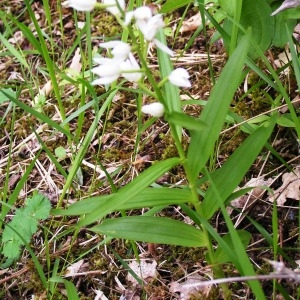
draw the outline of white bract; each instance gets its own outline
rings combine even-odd
[[[141,111],[146,114],[148,114],[154,117],[159,117],[163,116],[164,112],[164,107],[161,103],[157,102],[142,106]]]
[[[71,7],[79,11],[91,11],[95,7],[97,0],[68,0],[65,2],[67,6]]]
[[[120,9],[122,10],[123,12],[125,9],[125,0],[102,0],[102,3],[106,5],[107,5],[106,10],[110,12],[112,14],[116,16],[117,15],[121,14],[121,12]],[[119,6],[118,8],[118,4]]]
[[[176,86],[180,87],[184,87],[188,88],[191,87],[191,82],[190,84],[189,77],[190,77],[187,71],[183,68],[178,68],[171,72],[168,78],[171,83]]]

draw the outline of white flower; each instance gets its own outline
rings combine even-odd
[[[173,57],[174,56],[174,52],[164,44],[158,40],[156,39],[154,39],[153,42],[156,46],[156,47],[161,49],[164,52]]]
[[[141,24],[141,27],[139,24],[138,19],[136,23],[138,27],[143,34],[145,39],[148,41],[152,41],[155,37],[156,33],[162,28],[164,27],[164,23],[161,14],[158,14],[152,17],[147,20],[146,24]]]
[[[161,117],[164,113],[164,107],[161,103],[157,102],[142,106],[141,111],[146,114],[148,114],[154,117]]]
[[[183,68],[178,68],[171,72],[168,78],[171,83],[176,86],[180,87],[184,87],[188,88],[191,87],[191,84],[189,80],[189,75],[187,71]]]
[[[66,5],[75,9],[79,11],[90,11],[95,7],[97,0],[67,0],[65,3]]]
[[[159,48],[170,56],[174,56],[174,52],[165,45],[155,38],[158,31],[164,27],[163,19],[161,14],[159,14],[152,16],[152,12],[150,8],[146,6],[144,6],[136,9],[136,10],[126,13],[125,18],[125,22],[123,23],[127,26],[131,21],[133,17],[137,21],[135,22],[137,27],[142,33],[146,41],[152,42]]]
[[[125,16],[125,20],[124,25],[127,26],[131,21],[133,17],[135,18],[137,23],[138,23],[142,26],[152,17],[152,13],[151,9],[147,6],[143,6],[138,8],[133,11],[127,12]]]
[[[112,49],[112,51],[111,52],[114,58],[117,59],[123,60],[127,58],[130,52],[130,45],[124,42],[120,41],[108,41],[110,42],[100,43],[100,45],[101,47],[107,49]]]
[[[113,59],[103,58],[99,58],[93,60],[96,61],[94,62],[103,63],[98,66],[92,69],[91,71],[100,77],[92,82],[92,85],[102,85],[109,84],[113,82],[118,79],[121,74],[120,62]]]
[[[123,12],[125,9],[125,0],[102,0],[102,3],[106,5],[107,5],[106,10],[110,12],[112,14],[116,16],[117,15],[121,14],[121,12],[120,9],[122,10]],[[118,4],[119,6],[118,8]]]
[[[129,54],[129,58],[124,61],[120,64],[121,72],[122,72],[121,75],[129,81],[133,82],[137,82],[141,79],[142,75],[142,74],[140,71],[140,67],[134,56],[133,56],[132,53]]]

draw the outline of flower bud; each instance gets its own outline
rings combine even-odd
[[[146,105],[142,106],[142,107],[141,111],[145,114],[148,114],[154,117],[159,117],[163,116],[164,112],[164,107],[161,103],[157,102]]]
[[[190,88],[191,86],[191,84],[189,80],[189,75],[187,71],[183,68],[178,68],[171,72],[168,78],[171,83],[176,86],[181,87]]]

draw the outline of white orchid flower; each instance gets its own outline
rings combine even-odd
[[[161,103],[157,102],[155,102],[150,104],[142,106],[141,111],[146,114],[148,114],[154,117],[159,117],[163,116],[164,112],[164,107]]]
[[[138,19],[136,23],[139,29],[143,34],[145,39],[148,41],[152,41],[155,37],[156,33],[162,28],[164,27],[164,24],[163,19],[161,14],[156,14],[158,15],[153,16],[147,20],[146,24],[143,24],[139,25],[138,21]]]
[[[139,23],[141,27],[142,26],[152,17],[152,13],[151,9],[147,6],[143,6],[131,11],[126,13],[125,18],[124,24],[125,26],[129,25],[129,24],[133,18],[135,18],[137,23],[138,28],[140,26],[138,25]]]
[[[190,88],[191,86],[191,82],[190,84],[189,77],[190,77],[187,71],[183,68],[178,68],[171,72],[168,78],[171,83],[176,86],[181,87]]]
[[[92,85],[102,85],[109,84],[117,80],[121,74],[120,62],[113,59],[102,58],[104,59],[98,58],[100,59],[94,59],[95,62],[101,62],[103,63],[96,67],[91,70],[92,72],[100,77],[92,82]]]
[[[123,12],[125,9],[125,0],[102,0],[102,3],[106,5],[107,5],[106,10],[115,16],[121,14],[121,11],[119,10],[121,9]],[[119,6],[118,8],[118,4]]]
[[[135,23],[138,28],[142,33],[146,41],[152,42],[159,48],[170,56],[174,56],[174,52],[165,45],[155,38],[158,31],[164,27],[164,23],[161,13],[153,16],[150,7],[144,6],[136,9],[136,10],[126,13],[125,18],[125,25],[127,25],[131,22],[132,18],[135,18]]]
[[[89,11],[93,10],[97,2],[97,0],[68,0],[63,3],[70,7],[79,11]]]
[[[121,72],[122,72],[121,75],[129,81],[133,82],[137,82],[141,79],[142,75],[142,74],[140,71],[140,67],[137,61],[133,55],[131,54],[133,53],[129,53],[129,58],[120,64]]]
[[[108,42],[100,43],[100,47],[107,49],[112,49],[111,52],[114,58],[114,59],[118,59],[123,60],[127,58],[130,52],[130,45],[124,42],[120,41],[110,41]]]

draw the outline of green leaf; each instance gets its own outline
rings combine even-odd
[[[214,255],[215,260],[219,263],[225,263],[232,262],[229,254],[219,245]],[[249,243],[252,235],[248,231],[244,230],[238,230],[236,231],[239,237],[239,238],[245,249]],[[223,241],[232,249],[234,249],[234,241],[232,241],[231,235],[228,233],[222,237]]]
[[[25,111],[36,117],[38,119],[48,124],[58,130],[58,131],[63,133],[69,137],[73,140],[73,136],[66,130],[58,124],[51,119],[45,115],[39,112],[22,102],[17,99],[17,98],[10,94],[5,92],[3,89],[2,92],[8,99],[21,108]]]
[[[10,234],[10,240],[3,242],[4,243],[3,247],[2,254],[9,259],[13,259],[14,260],[18,259],[20,255],[20,247],[21,245],[17,236],[12,234],[11,236]]]
[[[60,146],[56,148],[55,148],[54,152],[56,156],[58,159],[62,159],[66,158],[66,154],[67,156],[65,148],[61,146]]]
[[[37,220],[31,217],[30,210],[26,210],[26,208],[21,208],[16,210],[16,213],[12,221],[12,223],[18,227],[19,232],[26,241],[27,243],[29,242],[32,235],[33,234],[37,231]]]
[[[51,205],[50,201],[48,198],[41,194],[37,194],[30,198],[26,199],[25,203],[26,207],[25,206],[26,211],[30,213],[30,216],[34,218],[36,220],[43,220],[49,217],[50,213]]]
[[[211,94],[199,118],[207,127],[205,130],[191,133],[191,140],[187,156],[188,160],[187,163],[191,176],[190,180],[195,180],[199,173],[206,163],[213,151],[215,143],[218,138],[226,117],[234,94],[241,81],[241,75],[249,45],[249,39],[246,35],[240,42],[238,46],[227,62],[217,82],[212,90]]]
[[[95,226],[89,230],[112,237],[154,243],[178,245],[189,247],[204,247],[206,244],[206,240],[202,231],[184,223],[179,221],[165,218],[146,216],[135,216],[131,217],[125,217],[105,220],[102,224]]]
[[[281,115],[279,118],[278,118],[276,123],[281,126],[285,127],[289,127],[294,128],[295,126],[295,124],[290,113],[289,113]]]
[[[287,15],[288,15],[286,11],[284,11],[274,16],[275,20],[275,29],[274,36],[272,40],[272,43],[274,46],[282,48],[283,47],[287,44],[289,35],[291,36],[296,25],[297,21],[292,19],[288,19]],[[274,4],[276,5],[271,5],[272,10],[274,10],[280,6],[279,2],[278,2]],[[287,24],[289,30],[287,31],[290,33],[287,33],[286,29],[285,24]]]
[[[202,121],[200,119],[196,119],[183,113],[179,112],[174,112],[169,115],[165,116],[165,118],[167,121],[175,124],[190,130],[200,131],[205,129],[206,128],[206,124]]]
[[[183,203],[187,203],[192,202],[192,196],[191,191],[187,189],[165,188],[146,188],[137,195],[133,197],[128,198],[126,202],[121,204],[117,208],[117,210],[123,210],[138,209],[146,207],[165,206]],[[87,214],[92,212],[101,208],[105,202],[109,202],[114,195],[107,195],[95,197],[79,201],[69,206],[68,209],[54,209],[51,213],[55,215],[78,215]]]
[[[7,49],[11,54],[11,56],[18,60],[26,69],[30,69],[29,65],[28,64],[26,59],[25,58],[24,54],[21,49],[20,52],[0,33],[0,40],[2,43]]]
[[[163,5],[160,11],[160,13],[167,13],[182,7],[194,2],[194,0],[167,0]]]
[[[64,278],[63,282],[66,288],[67,294],[67,298],[70,299],[75,300],[79,300],[80,298],[78,296],[78,292],[74,284],[71,282],[65,279]]]
[[[179,158],[175,157],[156,163],[144,171],[137,177],[131,182],[122,188],[116,193],[107,201],[103,202],[98,208],[86,216],[83,220],[79,222],[78,226],[84,226],[86,225],[102,219],[105,215],[113,211],[118,210],[123,205],[128,202],[133,198],[139,195],[143,190],[149,186],[158,178],[168,171],[173,167],[183,161]]]
[[[168,81],[163,85],[162,89],[164,97],[165,105],[165,109],[167,114],[171,114],[174,112],[181,112],[181,101],[180,97],[179,88],[175,86]],[[157,49],[157,54],[161,78],[167,78],[174,69],[169,55],[160,49]],[[157,39],[165,45],[167,45],[166,39],[163,30],[160,30],[157,34]],[[181,139],[182,131],[182,127],[176,124],[176,133],[179,139]]]
[[[233,17],[234,17],[234,11],[235,1],[237,0],[218,0],[218,2],[221,8],[225,11],[228,16]]]
[[[5,95],[7,94],[11,97],[16,97],[16,92],[11,89],[12,88],[6,88],[8,89],[4,89],[0,90],[0,104],[5,103],[3,102],[9,101],[9,98]]]
[[[252,38],[264,53],[271,44],[275,31],[275,19],[271,15],[272,11],[269,5],[265,1],[257,0],[248,0],[243,2],[242,9],[240,19],[240,24],[244,29],[252,28]],[[232,23],[228,18],[224,23],[224,30],[229,34],[231,33]],[[254,46],[250,50],[249,54],[252,59],[255,59],[259,56]],[[239,39],[245,34],[239,30]],[[229,50],[229,45],[225,43],[226,46]]]
[[[209,219],[216,211],[219,207],[219,206],[216,200],[216,190],[221,197],[224,203],[227,199],[236,188],[251,165],[256,158],[267,141],[272,132],[277,116],[275,115],[269,120],[271,121],[265,123],[246,139],[242,144],[227,160],[221,168],[212,174],[212,179],[214,184],[209,187],[205,195],[202,205],[202,209],[206,218]]]

